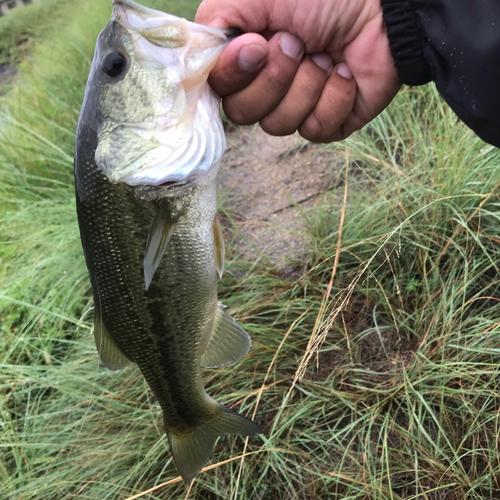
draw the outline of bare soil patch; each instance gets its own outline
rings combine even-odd
[[[307,222],[301,211],[322,203],[325,194],[338,187],[339,170],[345,163],[341,155],[320,145],[307,142],[297,134],[284,137],[270,137],[257,126],[245,127],[232,127],[226,134],[228,148],[224,156],[218,180],[223,205],[230,213],[238,228],[234,249],[250,262],[262,259],[281,270],[285,270],[291,260],[300,260],[307,250]]]

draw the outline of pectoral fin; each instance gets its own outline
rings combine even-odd
[[[108,369],[117,370],[122,368],[132,363],[119,349],[114,342],[102,321],[100,314],[96,310],[94,321],[94,335],[97,348],[101,361]]]
[[[223,235],[220,220],[218,214],[215,217],[213,226],[214,240],[216,267],[220,278],[222,278],[223,273],[224,269],[225,255],[225,247]]]
[[[179,213],[171,213],[166,204],[160,204],[158,212],[151,227],[146,245],[144,259],[144,269],[145,287],[148,291],[151,282],[156,271],[166,250],[180,215]]]
[[[219,303],[217,308],[212,331],[207,347],[201,359],[202,366],[206,368],[215,368],[232,365],[246,355],[250,348],[251,344],[251,340],[247,332],[241,327],[236,322],[233,318],[223,311]]]

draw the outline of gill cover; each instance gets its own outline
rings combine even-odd
[[[178,17],[145,7],[131,0],[113,0],[114,8],[112,18],[99,38],[91,72],[99,72],[100,112],[97,129],[98,141],[95,159],[98,166],[111,182],[124,182],[130,185],[159,185],[169,182],[178,182],[204,176],[223,154],[225,147],[225,139],[219,109],[220,99],[207,84],[208,75],[228,41],[225,31],[193,23]]]

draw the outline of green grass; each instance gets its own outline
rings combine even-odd
[[[309,254],[299,265],[303,277],[294,280],[276,270],[242,261],[231,249],[231,239],[239,234],[228,212],[224,218],[228,236],[228,267],[220,286],[220,297],[253,337],[253,350],[233,368],[205,372],[209,393],[219,401],[257,418],[265,433],[249,441],[242,470],[241,457],[245,441],[232,437],[219,440],[210,462],[217,467],[200,475],[191,490],[178,481],[142,496],[148,499],[390,499],[450,500],[500,498],[499,430],[500,314],[499,152],[476,138],[442,102],[431,86],[402,91],[390,108],[364,130],[336,148],[348,160],[346,217],[341,229],[339,262],[329,291],[339,238],[343,191],[333,192],[330,204],[303,212],[308,224]],[[96,37],[111,13],[108,1],[90,0],[75,3],[47,0],[37,5],[61,30],[45,30],[48,17],[31,18],[31,28],[44,43],[36,43],[21,58],[21,78],[1,100],[0,171],[0,499],[124,499],[177,478],[161,426],[158,406],[135,366],[114,373],[100,367],[93,340],[91,291],[78,236],[72,181],[72,151],[77,118]],[[174,3],[155,2],[173,13],[193,16],[196,2]],[[0,20],[0,40],[10,18],[17,27],[26,24],[30,7]],[[293,380],[298,369],[303,377]]]

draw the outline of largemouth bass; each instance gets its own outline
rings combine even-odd
[[[217,299],[217,275],[222,273],[224,262],[224,245],[216,207],[216,177],[225,142],[219,110],[220,100],[207,84],[208,75],[229,39],[225,31],[199,25],[140,5],[130,0],[115,0],[112,18],[98,38],[78,125],[75,152],[75,175],[77,210],[82,242],[91,281],[95,306],[94,333],[100,359],[109,369],[118,369],[130,363],[137,364],[160,404],[171,452],[178,471],[186,482],[191,481],[207,461],[218,436],[228,434],[254,435],[260,432],[258,425],[213,400],[204,390],[201,368],[231,365],[245,355],[250,347],[250,337],[222,308]]]

